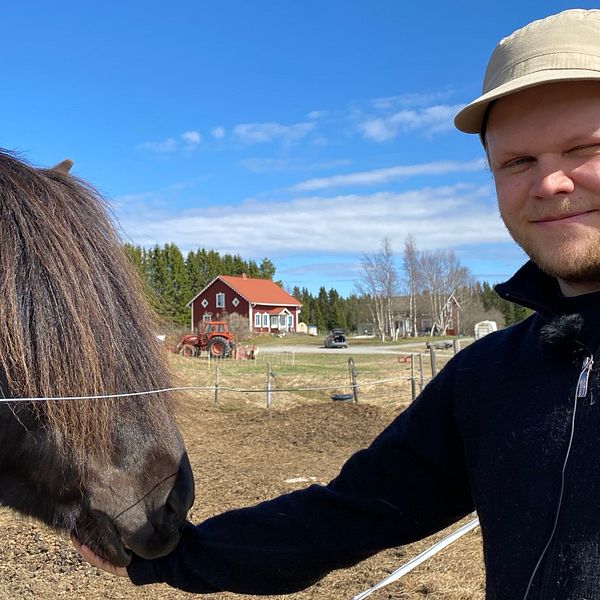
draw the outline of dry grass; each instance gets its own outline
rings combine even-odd
[[[271,378],[271,406],[284,409],[304,403],[329,401],[332,393],[351,393],[348,357],[343,355],[323,354],[259,353],[257,360],[210,360],[205,357],[185,358],[178,355],[171,355],[172,364],[183,384],[211,388],[204,391],[194,391],[193,396],[215,401],[214,385],[218,381],[219,389],[216,400],[223,409],[266,406],[268,372],[270,364]],[[404,362],[395,355],[373,355],[361,354],[354,358],[357,373],[358,395],[359,401],[392,408],[406,405],[411,399],[411,367],[409,362]],[[423,382],[419,379],[417,370],[416,392],[431,378],[428,360],[423,360]],[[438,356],[438,369],[449,357]]]

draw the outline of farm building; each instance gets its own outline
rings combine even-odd
[[[283,333],[296,331],[302,304],[276,284],[267,279],[250,278],[245,275],[239,276],[218,275],[187,304],[191,307],[191,329],[196,330],[201,320],[217,320],[234,313],[247,318],[251,332]]]

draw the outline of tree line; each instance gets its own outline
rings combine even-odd
[[[286,290],[303,304],[300,320],[317,327],[321,333],[338,326],[348,331],[364,331],[363,325],[374,329],[377,336],[395,338],[399,332],[397,325],[401,321],[406,325],[402,335],[415,335],[422,332],[421,321],[424,315],[430,317],[432,331],[443,332],[453,314],[451,309],[454,302],[460,304],[462,319],[461,332],[471,333],[474,322],[488,318],[499,321],[499,325],[509,325],[523,319],[529,311],[504,300],[494,292],[490,283],[477,283],[467,268],[461,265],[453,250],[419,251],[410,235],[406,240],[400,269],[389,240],[385,239],[377,252],[363,254],[361,261],[361,275],[352,294],[343,298],[334,287],[328,290],[323,285],[315,295],[305,288],[296,287]],[[275,264],[265,256],[260,263],[242,258],[239,254],[224,254],[203,248],[183,254],[175,243],[148,248],[127,244],[123,247],[138,272],[153,307],[165,321],[184,326],[189,324],[190,310],[186,304],[218,275],[240,276],[244,273],[251,277],[273,280],[276,272]]]

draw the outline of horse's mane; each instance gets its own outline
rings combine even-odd
[[[113,229],[105,202],[91,186],[67,173],[69,165],[60,164],[54,169],[36,169],[6,152],[0,152],[0,368],[4,373],[10,393],[19,397],[47,397],[110,394],[169,387],[171,376],[153,329],[153,316],[147,307],[139,281]],[[107,454],[110,450],[108,436],[112,418],[126,418],[127,412],[133,410],[155,426],[167,409],[164,395],[143,397],[139,400],[94,400],[33,403],[38,419],[51,428],[56,440],[64,451],[73,454],[81,466],[87,453]],[[128,410],[117,410],[116,404],[125,402]]]

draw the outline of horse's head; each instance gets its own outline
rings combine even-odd
[[[36,170],[6,154],[0,153],[0,389],[5,398],[49,398],[119,394],[168,388],[173,385],[140,288],[105,215],[102,201],[92,189],[67,174],[69,165],[62,163],[54,170]],[[194,496],[193,478],[184,445],[172,414],[172,394],[164,392],[147,395],[86,400],[60,400],[0,403],[0,502],[73,534],[115,565],[128,565],[131,551],[148,558],[167,554],[179,542],[179,533]]]
[[[26,403],[0,405],[0,503],[37,518],[56,528],[73,532],[78,538],[115,565],[127,565],[130,559],[129,550],[147,558],[163,555],[172,550],[179,540],[179,532],[194,498],[193,479],[185,448],[164,401],[149,396],[135,402],[125,399],[109,401],[95,400],[64,402],[64,414],[48,414],[49,404],[36,406]],[[86,440],[76,440],[75,444],[86,443],[86,448],[72,448],[74,438],[68,429],[73,416],[78,424],[87,419],[99,430],[89,431]]]

